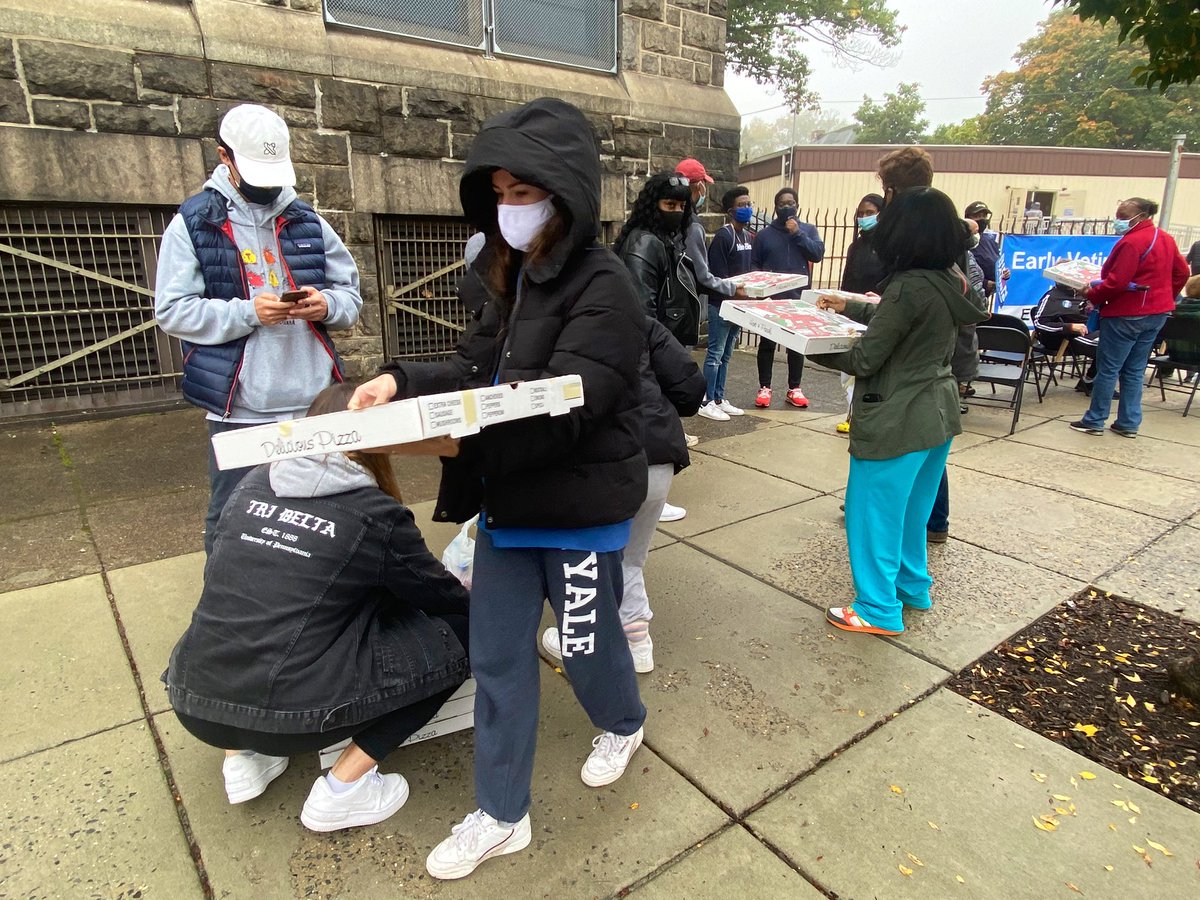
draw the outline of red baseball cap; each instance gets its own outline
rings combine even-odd
[[[715,181],[708,175],[704,166],[699,160],[692,158],[685,158],[676,167],[675,172],[686,177],[692,182],[696,182],[703,181],[711,184]]]

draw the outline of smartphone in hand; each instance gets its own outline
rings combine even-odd
[[[308,296],[307,292],[300,290],[290,290],[283,292],[280,296],[280,301],[289,304],[294,304],[304,299]]]

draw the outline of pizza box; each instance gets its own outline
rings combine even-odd
[[[864,294],[832,289],[807,289],[801,292],[799,299],[802,303],[815,307],[819,298],[823,296],[828,296],[850,300],[857,300],[869,303],[879,303],[879,297],[870,297]]]
[[[371,408],[295,419],[227,431],[211,438],[219,469],[246,467],[278,460],[336,452],[347,452],[413,442],[440,436],[460,437],[472,434],[492,424],[546,414],[561,415],[583,403],[582,379],[576,374],[400,400]]]
[[[469,678],[446,702],[426,725],[403,742],[400,746],[406,746],[473,727],[473,713],[476,685],[474,678]],[[349,738],[320,751],[320,765],[322,769],[329,769],[350,742]]]
[[[821,310],[800,300],[754,300],[740,301],[726,299],[720,306],[720,317],[802,354],[816,355],[846,351],[852,347],[865,327],[843,316],[828,310]]]
[[[747,295],[752,298],[762,298],[806,287],[809,283],[809,277],[804,274],[777,273],[756,271],[732,277],[728,280],[744,289]]]
[[[1044,277],[1058,284],[1077,290],[1082,290],[1090,286],[1093,282],[1101,280],[1101,266],[1086,259],[1071,259],[1061,261],[1043,271]]]

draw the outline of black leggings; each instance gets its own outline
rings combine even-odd
[[[759,376],[759,383],[761,387],[771,387],[772,374],[776,343],[760,337],[757,355],[757,364]],[[803,374],[805,356],[793,350],[787,349],[788,385],[789,389],[800,387]]]
[[[249,750],[271,756],[286,756],[319,751],[349,738],[374,760],[380,761],[428,723],[460,685],[456,685],[431,697],[392,711],[372,720],[323,732],[291,733],[274,733],[245,729],[200,719],[177,712],[176,716],[185,729],[202,742],[225,750]],[[442,618],[455,632],[463,646],[467,646],[467,617],[448,615]]]

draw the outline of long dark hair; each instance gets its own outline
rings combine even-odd
[[[901,192],[888,204],[875,229],[874,248],[887,273],[916,269],[945,270],[956,264],[968,248],[968,239],[965,227],[952,201],[944,193],[929,187],[916,187]]]
[[[380,489],[400,503],[404,503],[392,465],[390,454],[365,451],[353,451],[346,454],[347,458],[366,469],[375,480]],[[336,382],[319,392],[306,412],[307,417],[345,411],[358,384],[349,382]]]
[[[683,177],[672,173],[661,173],[651,176],[638,194],[631,213],[614,244],[613,251],[619,255],[625,242],[635,229],[644,229],[666,239],[675,236],[664,231],[659,215],[658,202],[663,199],[685,201],[685,211],[678,233],[680,237],[685,235],[693,219],[694,208],[690,186]]]

